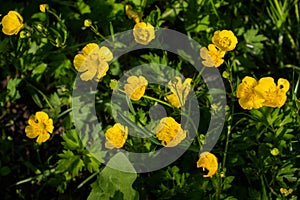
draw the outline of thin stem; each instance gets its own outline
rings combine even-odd
[[[168,103],[163,101],[156,98],[145,95],[143,97],[146,99],[152,100],[165,105],[172,108],[174,107]]]
[[[42,95],[44,99],[52,111],[56,111],[55,110],[49,101],[46,95],[36,87],[29,83],[27,83],[31,88],[35,89],[38,93]]]
[[[230,103],[230,109],[231,107],[229,114],[227,122],[228,123],[227,127],[227,131],[225,147],[223,161],[223,169],[225,169],[227,154],[228,152],[229,140],[232,128],[233,115],[234,111],[234,101],[232,97]],[[226,63],[227,67],[227,69],[229,72],[229,78],[228,78],[230,85],[232,96],[234,92],[234,88],[232,80],[233,80],[233,76],[232,69],[229,63]]]

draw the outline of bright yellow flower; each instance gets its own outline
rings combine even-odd
[[[173,147],[180,143],[186,136],[186,131],[185,131],[182,129],[180,124],[175,121],[172,117],[165,117],[160,120],[160,122],[156,128],[156,135],[158,139],[162,141],[162,145],[168,147]]]
[[[129,19],[133,19],[136,23],[139,23],[140,22],[140,18],[137,12],[136,12],[132,10],[132,6],[130,5],[125,5],[125,12]]]
[[[145,45],[149,44],[155,37],[155,33],[154,28],[150,23],[140,22],[138,23],[136,23],[133,29],[133,35],[136,42],[140,44]]]
[[[41,112],[36,112],[36,114],[31,116],[30,117],[28,121],[29,126],[26,126],[25,131],[27,137],[32,138],[37,138],[36,142],[41,143],[47,141],[50,137],[50,133],[52,133],[54,128],[53,124],[53,120],[49,118],[47,114],[45,112],[39,111]]]
[[[75,67],[77,71],[82,72],[80,76],[81,79],[85,81],[91,80],[91,79],[95,78],[96,81],[101,81],[101,80],[106,74],[109,68],[109,66],[107,62],[111,61],[113,59],[113,55],[111,51],[106,47],[104,46],[100,48],[99,47],[96,43],[89,43],[82,49],[82,53],[76,55],[73,62]]]
[[[185,104],[187,97],[191,89],[191,84],[192,79],[190,78],[185,79],[184,83],[182,83],[182,79],[178,76],[176,76],[173,80],[169,81],[168,86],[173,94],[166,96],[166,99],[174,106],[178,108],[179,108]]]
[[[265,101],[263,97],[259,95],[255,92],[255,87],[257,86],[257,82],[254,78],[247,76],[246,76],[239,85],[237,91],[237,96],[239,99],[239,103],[242,108],[245,109],[259,108],[263,106],[264,101]]]
[[[105,134],[106,138],[106,140],[105,147],[110,149],[117,148],[122,148],[125,143],[128,136],[128,127],[122,125],[118,123],[115,124],[115,125],[107,130]]]
[[[40,3],[39,8],[41,12],[47,12],[45,11],[49,9],[49,5],[47,4],[41,4]]]
[[[127,78],[127,84],[125,84],[124,88],[125,92],[130,98],[130,99],[134,100],[138,100],[144,95],[146,88],[148,84],[148,81],[142,76],[131,76]]]
[[[283,106],[287,98],[286,93],[289,89],[290,85],[288,81],[286,79],[282,79],[282,78],[278,80],[278,84],[276,85],[273,78],[271,77],[263,77],[265,78],[261,78],[258,82],[258,84],[255,88],[255,92],[263,97],[265,100],[263,104],[265,106],[273,107],[274,108],[278,107],[279,108]]]
[[[279,151],[277,148],[274,148],[270,151],[273,156],[275,156],[279,155],[280,152]]]
[[[223,56],[224,58],[225,52],[226,51],[221,51],[217,49],[215,45],[211,44],[209,44],[208,46],[208,50],[206,47],[202,47],[200,50],[200,57],[203,59],[202,64],[207,67],[219,67],[224,61]]]
[[[197,168],[198,168],[202,167],[204,171],[205,168],[206,169],[208,170],[208,174],[207,175],[203,175],[203,177],[211,177],[217,172],[218,168],[218,164],[217,157],[213,154],[209,152],[205,152],[201,153],[198,161],[197,162]]]
[[[9,11],[7,15],[6,15],[2,18],[2,22],[1,22],[3,27],[2,30],[3,33],[7,35],[14,35],[18,34],[19,31],[24,28],[23,19],[21,15],[18,12],[14,11]]]
[[[236,46],[238,42],[237,38],[236,37],[232,31],[228,30],[224,30],[220,31],[219,30],[214,32],[214,36],[212,38],[212,43],[218,48],[223,51],[229,51],[233,50]]]
[[[84,22],[84,26],[86,27],[90,27],[92,25],[92,21],[89,19],[85,19]]]

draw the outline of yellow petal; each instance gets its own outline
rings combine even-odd
[[[172,93],[172,94],[166,96],[166,98],[174,107],[179,108],[181,107],[180,103],[176,95]]]
[[[86,45],[82,50],[84,56],[86,56],[93,52],[94,51],[95,51],[99,50],[99,46],[95,43],[90,43]]]
[[[285,92],[287,92],[289,90],[290,86],[290,84],[288,80],[281,78],[279,78],[277,83],[277,87],[281,90]]]
[[[107,71],[109,70],[109,66],[108,63],[104,62],[101,62],[99,66],[98,67],[96,79],[99,81],[105,76]]]
[[[82,54],[77,54],[74,58],[73,63],[74,65],[76,70],[80,72],[83,72],[87,70],[87,68],[84,64],[84,62],[86,59],[86,57]]]
[[[209,152],[204,152],[200,154],[199,159],[197,162],[197,168],[201,168],[199,167],[205,168],[209,171],[208,174],[203,176],[204,177],[211,177],[217,172],[218,168],[218,164],[217,157],[213,154]]]
[[[39,135],[36,141],[36,142],[41,143],[45,142],[50,138],[50,134],[46,132],[43,132],[43,133]]]
[[[9,13],[3,17],[1,22],[2,24],[2,32],[7,35],[11,35],[16,34],[22,29],[24,28],[23,22],[23,18],[22,17],[18,12],[14,11],[9,11]]]
[[[106,47],[104,46],[100,48],[99,51],[99,56],[101,61],[108,62],[112,60],[113,59],[113,55],[111,51]]]
[[[49,119],[46,123],[45,121],[46,127],[46,131],[50,133],[52,133],[54,128],[53,124],[53,120],[51,119]]]
[[[88,71],[87,71],[81,74],[80,77],[83,81],[85,81],[92,80],[96,74],[97,71],[95,70],[91,70],[93,71],[90,70]]]
[[[36,112],[35,116],[38,121],[40,122],[44,122],[48,120],[49,119],[48,114],[42,111],[38,111],[40,112]]]
[[[37,137],[38,135],[38,134],[32,126],[26,126],[25,130],[26,136],[32,139],[33,138]]]

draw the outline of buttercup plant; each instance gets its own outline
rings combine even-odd
[[[8,1],[0,5],[1,30],[0,37],[0,155],[1,199],[89,199],[218,199],[275,199],[294,200],[299,197],[299,153],[300,139],[299,60],[300,22],[298,1],[250,1],[236,4],[230,1],[188,1],[182,0],[162,1],[130,0],[126,1],[74,0],[44,2]]]

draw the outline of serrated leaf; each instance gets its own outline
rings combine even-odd
[[[76,131],[76,130],[73,129],[69,131],[62,135],[62,137],[64,141],[64,142],[61,143],[65,146],[64,147],[70,150],[74,150],[78,149],[76,150],[82,149],[82,143]]]
[[[116,192],[119,191],[123,194],[123,200],[131,200],[138,199],[138,193],[132,187],[133,183],[137,177],[137,175],[132,165],[124,154],[120,152],[113,157],[107,164],[107,165],[101,172],[98,176],[97,180],[91,184],[92,190],[87,200],[109,199],[115,196]],[[120,171],[107,166],[113,166],[114,168],[121,167],[124,169],[131,172],[131,173]],[[118,163],[122,163],[122,167],[120,164]]]
[[[62,173],[67,171],[71,173],[72,175],[72,177],[74,177],[78,175],[79,171],[81,171],[84,165],[84,163],[80,158],[80,156],[76,155],[74,155],[72,151],[68,150],[64,150],[63,153],[58,155],[58,156],[62,158],[58,161],[58,166],[57,164],[56,170],[58,173]]]

